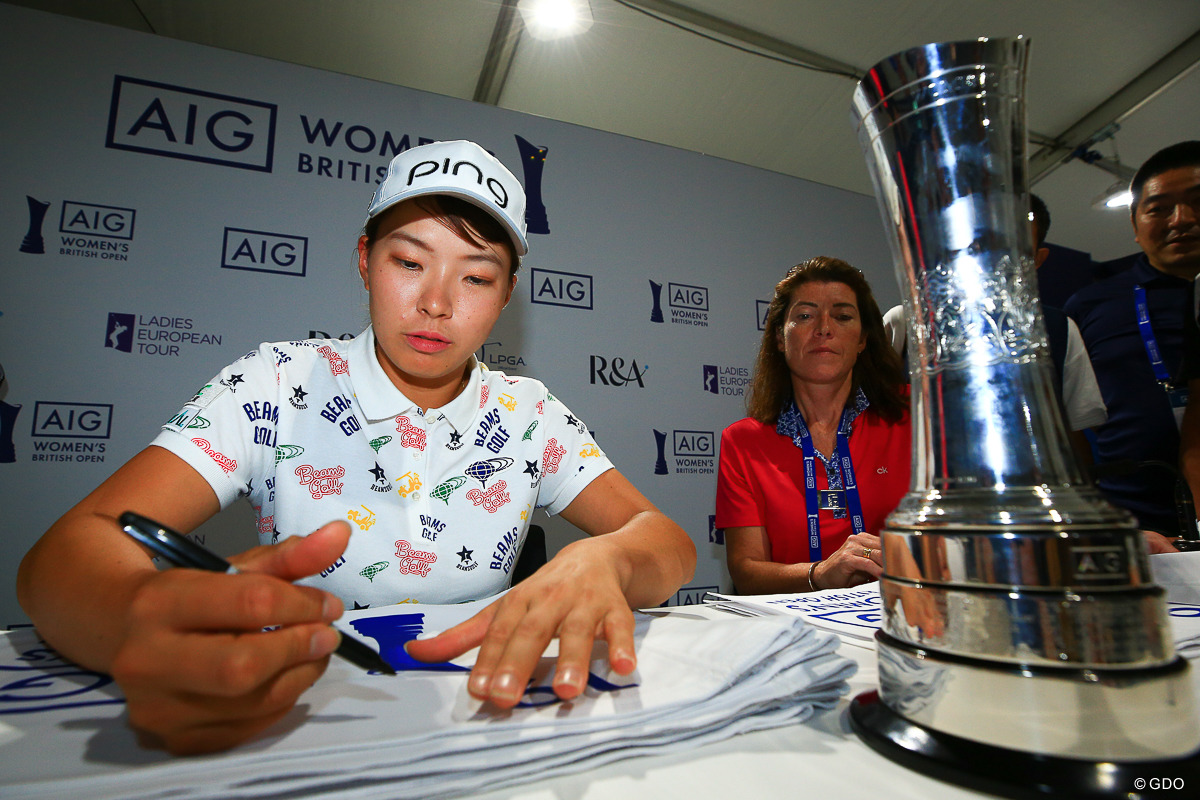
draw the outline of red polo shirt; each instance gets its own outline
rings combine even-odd
[[[774,426],[746,417],[723,430],[720,449],[715,524],[716,528],[765,527],[770,544],[770,559],[777,563],[809,562],[803,456],[790,437],[778,434]],[[889,514],[909,489],[911,462],[911,424],[907,414],[901,423],[888,423],[868,408],[854,421],[849,440],[852,463],[859,488],[866,532],[877,534]],[[849,515],[837,520],[832,510],[821,510],[819,520],[823,558],[832,554],[853,533]],[[828,482],[823,465],[816,466],[817,489],[828,489]]]

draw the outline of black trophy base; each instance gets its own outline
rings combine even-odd
[[[903,766],[939,780],[1007,798],[1044,800],[1049,797],[1080,798],[1123,798],[1129,800],[1163,795],[1161,790],[1200,786],[1200,751],[1179,759],[1129,762],[1098,762],[1025,752],[977,742],[919,725],[894,712],[880,699],[876,690],[857,695],[848,709],[852,729],[869,747]]]

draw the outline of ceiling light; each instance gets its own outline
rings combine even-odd
[[[1099,209],[1117,209],[1128,208],[1133,199],[1129,190],[1131,180],[1136,173],[1134,169],[1117,161],[1103,158],[1096,158],[1088,163],[1115,176],[1116,180],[1092,200],[1092,207]]]
[[[1132,201],[1132,195],[1129,189],[1129,181],[1118,179],[1102,193],[1093,199],[1092,207],[1102,209],[1109,209],[1128,208]]]
[[[577,35],[589,30],[594,21],[588,0],[519,0],[518,7],[528,33],[536,39],[549,40]]]
[[[1122,163],[1116,151],[1116,142],[1115,135],[1119,127],[1114,122],[1097,133],[1091,142],[1079,146],[1066,160],[1077,159],[1108,173],[1117,179],[1091,201],[1092,207],[1101,210],[1127,208],[1133,200],[1129,188],[1131,182],[1136,173],[1135,169]],[[1090,148],[1090,144],[1112,138],[1113,157],[1109,158]]]

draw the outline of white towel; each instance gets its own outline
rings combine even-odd
[[[700,620],[681,615],[638,615],[636,622],[638,669],[631,677],[610,674],[601,645],[593,656],[591,685],[582,697],[565,704],[552,696],[553,653],[542,659],[523,706],[506,713],[485,709],[465,693],[466,672],[406,671],[396,677],[368,674],[336,658],[290,716],[256,740],[224,754],[180,759],[141,749],[124,723],[120,692],[104,678],[57,660],[29,630],[0,637],[0,717],[21,734],[0,747],[0,794],[7,798],[182,799],[277,797],[335,789],[343,797],[432,798],[466,794],[593,767],[635,755],[671,753],[745,732],[800,722],[836,704],[854,670],[853,662],[835,653],[838,639],[794,618]],[[347,630],[360,618],[411,629],[415,613],[425,631],[441,630],[469,615],[474,608],[406,605],[350,613],[342,621]],[[469,653],[459,664],[473,663]]]

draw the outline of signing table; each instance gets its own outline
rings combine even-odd
[[[9,655],[0,666],[0,798],[92,798],[483,797],[492,800],[600,800],[610,798],[778,798],[813,797],[964,798],[984,796],[902,767],[871,750],[850,730],[847,709],[852,698],[877,686],[876,657],[868,633],[878,622],[877,594],[865,586],[816,611],[816,626],[790,612],[767,618],[741,618],[711,605],[649,610],[639,621],[639,672],[632,680],[596,674],[587,701],[558,705],[548,691],[530,694],[531,703],[500,720],[467,701],[460,663],[437,673],[403,672],[398,678],[364,673],[336,660],[286,721],[258,740],[221,755],[179,760],[140,747],[125,724],[121,695],[104,677],[79,671],[39,645],[31,629],[0,638]],[[1185,654],[1194,655],[1199,602],[1200,554],[1156,557],[1156,576],[1170,591],[1181,626],[1173,631]],[[439,630],[454,619],[436,620],[435,607],[398,606],[356,614],[350,625],[361,634],[372,629],[361,620],[396,615],[396,608],[431,614],[424,631]],[[775,601],[809,614],[820,597],[800,595],[801,602]],[[1200,697],[1200,671],[1191,669],[1191,682]]]

